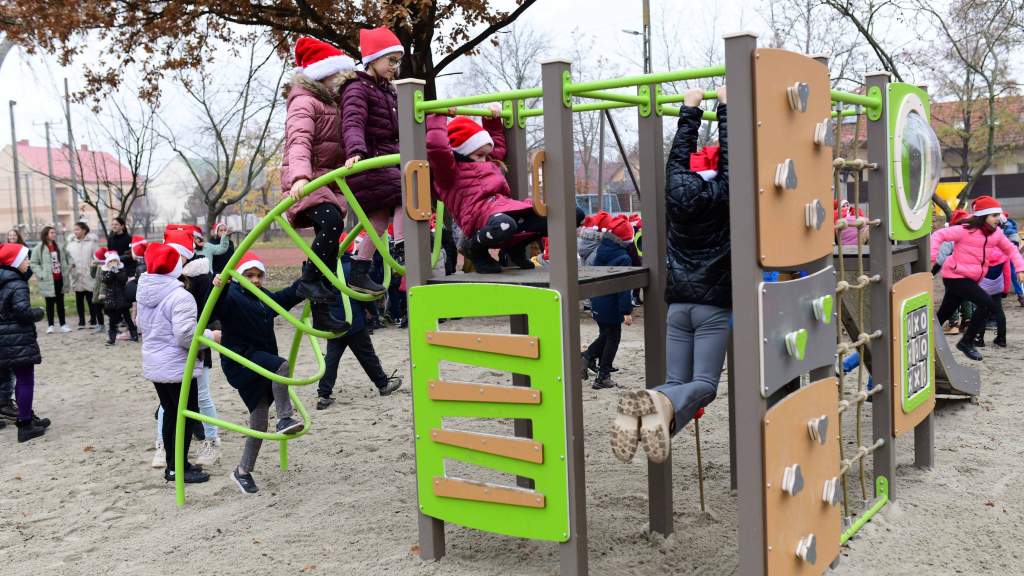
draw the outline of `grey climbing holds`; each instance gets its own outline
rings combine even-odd
[[[810,534],[799,541],[796,551],[797,556],[806,562],[812,565],[816,564],[816,538],[814,534]]]
[[[827,416],[823,415],[821,416],[808,421],[808,429],[811,439],[822,445],[826,444],[827,438],[828,424],[828,420]]]
[[[825,503],[831,506],[834,506],[838,505],[840,498],[839,481],[837,477],[834,477],[824,482],[823,489],[822,498]]]
[[[785,468],[782,484],[782,489],[791,496],[795,496],[801,492],[804,486],[804,481],[800,465],[794,464]]]
[[[775,188],[790,189],[796,189],[798,184],[794,161],[791,159],[787,159],[777,166],[774,182]]]
[[[825,208],[817,198],[813,202],[805,205],[805,224],[807,228],[811,228],[815,230],[820,230],[825,222],[825,219],[827,215]]]
[[[790,106],[793,111],[804,113],[807,111],[809,98],[809,85],[805,82],[799,82],[787,88],[787,95]]]

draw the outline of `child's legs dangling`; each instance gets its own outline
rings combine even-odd
[[[312,250],[329,268],[333,269],[338,257],[339,237],[343,229],[343,217],[340,210],[332,204],[323,203],[309,209],[306,214],[312,222],[316,236],[311,246]]]
[[[391,210],[377,210],[367,215],[375,232],[379,235],[383,235],[386,231],[392,215]],[[368,237],[361,243],[354,259],[370,261],[378,249]],[[396,223],[396,237],[399,233],[398,226]]]
[[[242,455],[239,466],[239,473],[244,474],[251,473],[254,468],[256,460],[262,444],[262,439],[251,437],[247,437],[245,441]],[[266,432],[268,428],[269,403],[264,399],[250,414],[250,420],[249,424],[251,429],[261,432]]]

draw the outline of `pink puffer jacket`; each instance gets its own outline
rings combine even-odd
[[[931,260],[934,264],[940,247],[943,242],[954,242],[953,253],[945,261],[942,268],[942,277],[951,279],[964,278],[978,282],[983,279],[991,262],[996,261],[990,253],[998,250],[1012,263],[1018,271],[1024,270],[1024,259],[1013,244],[1008,240],[1002,230],[997,228],[993,233],[987,234],[979,229],[971,229],[961,225],[954,225],[934,232],[931,236]]]
[[[332,95],[324,84],[298,73],[287,90],[287,114],[285,124],[285,140],[281,176],[282,189],[286,194],[297,179],[312,180],[344,165],[345,157],[341,137],[341,118],[338,95]],[[313,223],[302,213],[307,209],[322,203],[334,204],[344,214],[347,210],[345,199],[334,185],[319,188],[297,202],[286,213],[288,220],[296,228],[310,227]]]
[[[458,162],[455,158],[449,142],[446,116],[430,115],[426,121],[427,129],[426,144],[434,191],[450,212],[461,230],[469,237],[484,225],[490,216],[497,213],[506,213],[532,209],[532,203],[513,198],[507,181],[500,167],[495,162]],[[483,125],[495,143],[489,158],[502,161],[506,152],[502,120],[489,118],[483,120]],[[527,239],[526,235],[517,234],[513,239],[514,244]]]

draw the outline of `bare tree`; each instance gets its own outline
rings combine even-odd
[[[758,10],[770,29],[769,46],[797,51],[810,55],[819,55],[828,58],[831,84],[835,88],[845,85],[862,86],[864,74],[867,70],[867,61],[856,29],[846,20],[835,21],[834,12],[820,0],[763,0]]]
[[[207,222],[215,221],[226,208],[242,201],[263,182],[266,168],[283,143],[283,132],[278,125],[281,100],[278,96],[286,71],[277,58],[276,47],[264,45],[260,37],[250,36],[243,53],[247,69],[241,82],[233,88],[225,88],[223,81],[213,79],[211,71],[202,65],[193,73],[179,73],[179,79],[189,99],[194,105],[199,119],[194,142],[185,142],[165,121],[162,136],[188,168],[206,211]]]
[[[839,16],[852,25],[861,38],[867,43],[885,70],[889,72],[897,81],[904,82],[904,75],[897,65],[900,55],[897,49],[887,44],[879,27],[882,22],[894,22],[905,26],[907,20],[902,8],[902,4],[894,0],[821,0],[823,4],[833,9]]]
[[[599,131],[601,127],[601,112],[584,112],[573,114],[573,131],[574,153],[580,165],[581,174],[576,180],[576,194],[597,193],[596,187],[591,187],[596,181],[597,158],[599,141]],[[603,76],[612,77],[616,75],[616,67],[605,57],[600,55],[594,56],[600,52],[594,49],[594,38],[586,37],[575,31],[572,35],[575,39],[572,72],[574,81],[578,82],[592,79],[597,76],[596,70]],[[592,101],[573,97],[573,103],[593,102]]]
[[[938,54],[941,58],[930,58],[921,63],[929,66],[938,93],[954,97],[957,113],[950,118],[940,118],[939,137],[947,147],[944,161],[966,184],[960,199],[968,198],[979,177],[990,168],[1001,150],[997,133],[1010,129],[1010,124],[1021,125],[1021,120],[999,110],[998,103],[1003,96],[1014,93],[1019,86],[1011,75],[1011,59],[1024,41],[1024,32],[1015,26],[1017,3],[1003,0],[957,0],[944,12],[940,12],[929,3],[917,0],[917,9],[930,18],[938,35],[932,46],[932,54]]]

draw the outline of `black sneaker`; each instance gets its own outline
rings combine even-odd
[[[978,352],[976,348],[969,343],[961,339],[956,345],[956,348],[962,352],[970,359],[975,361],[979,361],[983,360],[983,356]]]
[[[18,421],[16,423],[18,435],[17,439],[19,443],[23,443],[37,437],[42,436],[45,432],[47,428],[37,425],[31,421]]]
[[[321,410],[325,409],[335,402],[334,398],[327,396],[319,396],[317,400],[316,409]]]
[[[507,249],[507,253],[512,264],[523,270],[531,270],[535,268],[534,263],[526,256],[526,250],[529,243],[524,243],[517,246]]]
[[[1005,338],[998,338],[998,337],[993,340],[993,344],[998,347],[1002,348],[1006,348],[1007,344]]]
[[[384,386],[378,388],[380,396],[388,396],[401,387],[402,383],[401,377],[396,376],[397,370],[392,373],[392,374],[387,380]]]
[[[292,435],[301,432],[304,428],[304,423],[293,418],[285,418],[277,421],[276,426],[276,432],[280,434]]]
[[[17,420],[17,407],[14,400],[7,400],[0,403],[0,419],[13,422]]]
[[[32,416],[32,423],[36,426],[44,428],[48,428],[51,424],[51,420],[47,418],[39,418],[33,411]]]
[[[610,378],[610,375],[605,373],[606,374],[599,374],[592,385],[592,388],[596,390],[612,388],[616,387],[616,383]]]
[[[982,348],[987,347],[983,338],[979,336],[973,343],[976,348]]]
[[[186,470],[183,476],[185,484],[198,483],[203,483],[209,481],[209,474],[203,471],[201,467],[197,466],[192,466]],[[175,474],[173,469],[167,468],[164,473],[165,481],[170,482],[174,482],[175,478]]]
[[[594,361],[590,360],[584,352],[581,356],[581,363],[580,376],[581,380],[588,380],[590,376],[590,368],[593,363],[594,372],[597,372],[596,368],[596,364],[594,364]]]
[[[251,474],[239,474],[237,467],[231,472],[230,477],[238,487],[244,494],[254,494],[258,492],[258,489]]]

